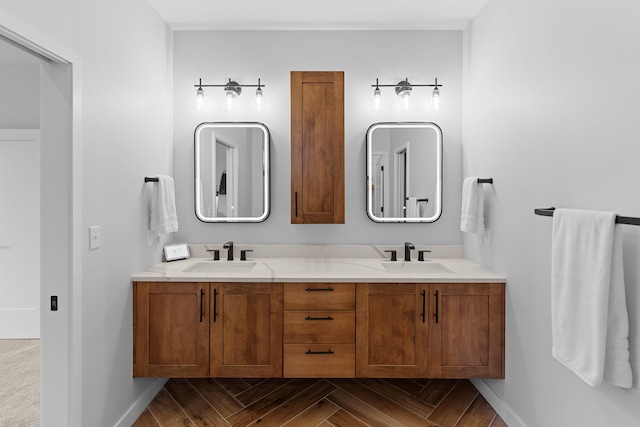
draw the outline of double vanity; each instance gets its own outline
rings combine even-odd
[[[505,278],[464,259],[461,246],[414,247],[406,245],[355,246],[275,245],[237,247],[232,262],[224,249],[215,261],[209,247],[198,245],[190,246],[191,258],[155,265],[133,277],[134,377],[353,377],[504,378]]]

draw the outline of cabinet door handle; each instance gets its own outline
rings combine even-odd
[[[203,321],[204,313],[204,305],[203,307],[204,299],[204,291],[205,290],[201,289],[200,296],[200,323],[204,322]]]
[[[435,323],[438,324],[439,320],[439,311],[438,313],[439,305],[439,294],[438,290],[436,290],[434,296],[435,294],[435,316],[434,314],[435,319]]]
[[[330,349],[326,351],[311,351],[310,349],[304,353],[310,355],[331,354],[334,354],[334,352]]]
[[[295,217],[298,217],[298,193],[296,190],[295,195]]]
[[[426,313],[426,292],[424,289],[422,292],[422,319],[423,323],[425,323]]]
[[[217,294],[217,289],[214,289],[213,311],[213,322],[216,322],[217,318],[217,298],[218,292]]]
[[[314,317],[309,316],[305,317],[305,320],[333,320],[333,318],[332,316],[322,317]]]
[[[305,291],[334,291],[334,288],[330,287],[322,288],[309,288],[311,287],[307,288],[306,287]]]

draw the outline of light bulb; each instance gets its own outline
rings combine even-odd
[[[433,105],[435,110],[439,110],[439,106],[440,92],[437,86],[433,89],[432,96]]]
[[[199,110],[203,108],[205,104],[206,100],[205,92],[204,91],[201,86],[197,89],[197,107]]]
[[[255,93],[255,104],[257,111],[263,111],[265,106],[265,103],[264,94],[261,88],[262,87],[258,87]]]

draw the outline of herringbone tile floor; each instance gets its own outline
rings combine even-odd
[[[323,427],[340,426],[379,426],[506,427],[505,423],[468,380],[387,379],[170,379],[135,423],[134,427],[199,426],[319,426]]]

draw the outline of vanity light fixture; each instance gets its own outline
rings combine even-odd
[[[378,78],[376,78],[376,83],[370,86],[374,88],[374,102],[376,106],[380,106],[381,94],[380,87],[394,87],[396,94],[402,101],[403,105],[407,106],[414,87],[433,87],[432,96],[434,108],[438,110],[440,93],[439,88],[443,86],[442,84],[438,84],[437,77],[434,84],[411,84],[407,78],[395,84],[379,84]]]
[[[193,86],[197,88],[196,92],[198,108],[201,109],[204,104],[206,99],[204,87],[223,87],[228,108],[231,108],[236,100],[240,95],[243,87],[253,87],[257,88],[255,93],[256,103],[260,111],[264,103],[264,96],[262,88],[267,87],[258,79],[258,85],[243,85],[229,78],[227,83],[223,84],[202,84],[202,79],[200,79],[198,84]]]

